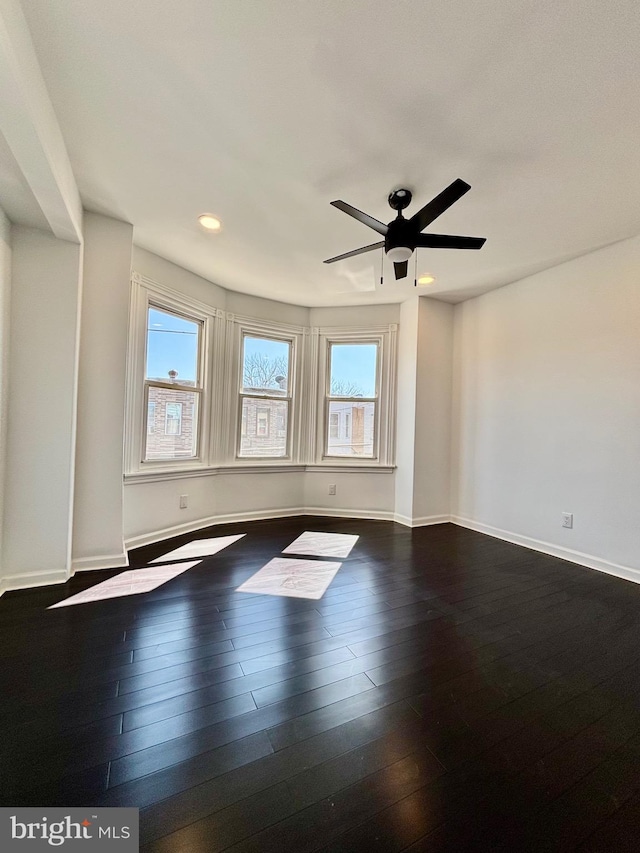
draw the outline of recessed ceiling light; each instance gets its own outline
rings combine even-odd
[[[429,285],[435,281],[435,277],[431,275],[426,274],[422,275],[418,278],[418,284],[423,285]]]
[[[207,213],[201,215],[197,218],[202,227],[209,231],[219,231],[222,224],[220,220],[211,214]]]

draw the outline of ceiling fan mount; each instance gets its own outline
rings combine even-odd
[[[437,196],[429,202],[409,219],[405,218],[401,212],[411,204],[412,194],[408,189],[400,188],[391,192],[388,197],[388,202],[392,209],[397,211],[397,217],[389,223],[385,224],[341,200],[330,202],[334,206],[381,234],[384,240],[326,260],[325,263],[331,263],[381,248],[394,263],[395,279],[406,278],[408,271],[408,260],[417,248],[480,249],[485,242],[485,238],[432,234],[422,234],[425,228],[465,194],[472,187],[463,180],[457,179]]]
[[[391,208],[400,212],[407,207],[408,207],[412,199],[412,194],[410,190],[402,188],[400,188],[391,192],[388,197],[388,202]]]

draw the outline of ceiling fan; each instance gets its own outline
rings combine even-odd
[[[331,204],[384,236],[385,240],[328,259],[323,263],[331,263],[384,247],[384,251],[393,262],[396,280],[404,278],[408,275],[408,261],[416,248],[480,249],[485,242],[485,238],[421,233],[426,227],[458,200],[472,187],[464,181],[457,179],[409,219],[403,218],[402,211],[411,203],[412,193],[407,189],[397,189],[390,193],[388,200],[390,207],[397,211],[397,217],[387,225],[341,200],[332,201]]]

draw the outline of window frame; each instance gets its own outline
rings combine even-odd
[[[154,462],[168,463],[187,462],[200,459],[201,453],[201,427],[203,394],[204,390],[202,382],[204,371],[205,354],[203,348],[204,321],[182,311],[171,310],[161,305],[152,297],[147,303],[145,344],[144,373],[144,392],[146,404],[145,412],[147,418],[150,404],[149,395],[152,388],[182,391],[188,393],[194,393],[194,405],[197,415],[193,420],[195,433],[194,454],[158,459],[146,458],[148,435],[148,423],[144,427],[144,438],[141,448],[141,463],[146,464]],[[188,321],[196,323],[199,327],[198,338],[198,348],[196,358],[196,385],[190,385],[180,382],[179,378],[173,381],[163,381],[147,378],[147,370],[148,318],[150,309],[156,309]],[[177,401],[165,402],[164,436],[182,436],[182,427],[185,403]],[[180,405],[180,416],[178,420],[178,433],[168,432],[168,426],[169,420],[167,410],[169,405]]]
[[[315,431],[315,465],[321,468],[344,468],[359,469],[392,468],[395,464],[395,449],[397,334],[398,324],[381,325],[317,328],[318,366],[317,413]],[[342,400],[346,401],[371,402],[375,403],[374,426],[374,456],[357,456],[329,455],[328,450],[330,423],[329,402]],[[377,344],[376,373],[376,397],[339,397],[330,395],[331,366],[331,346],[337,344]]]
[[[381,343],[379,339],[337,340],[332,338],[327,340],[326,349],[325,391],[324,398],[324,414],[325,428],[323,432],[323,443],[322,456],[323,460],[366,460],[370,462],[377,463],[379,455],[378,451],[380,379],[381,357]],[[330,419],[331,413],[330,408],[332,402],[355,403],[374,403],[374,428],[373,451],[371,455],[351,455],[330,453],[329,447],[331,424]],[[375,372],[375,393],[374,397],[336,395],[331,395],[331,358],[333,346],[347,346],[372,345],[376,346]],[[345,433],[344,438],[349,438],[348,431],[354,427],[350,413],[345,413]]]
[[[262,464],[282,462],[290,462],[292,458],[292,429],[296,374],[295,366],[296,360],[296,337],[286,334],[277,334],[271,329],[259,331],[257,327],[248,328],[244,325],[240,331],[240,349],[238,357],[238,425],[236,429],[235,458],[238,463],[245,464],[252,462]],[[281,343],[286,343],[289,348],[286,394],[274,395],[266,393],[252,393],[244,389],[244,360],[245,342],[247,338],[261,339]],[[256,401],[279,402],[287,402],[287,423],[286,430],[285,451],[284,455],[272,455],[242,454],[242,440],[249,436],[248,421],[246,425],[246,433],[242,434],[244,399],[251,399]],[[271,413],[269,409],[268,426],[268,433],[271,433]]]
[[[213,393],[210,363],[211,346],[215,339],[213,327],[217,314],[216,310],[139,275],[133,273],[130,309],[129,348],[127,363],[127,387],[125,453],[125,476],[152,473],[158,474],[204,467],[210,463],[210,442],[211,404]],[[199,324],[199,332],[196,385],[183,384],[178,380],[165,382],[146,379],[148,322],[149,308],[154,308]],[[148,438],[149,392],[150,387],[156,387],[195,393],[194,404],[197,408],[194,423],[196,430],[195,455],[163,459],[145,459],[146,443]]]

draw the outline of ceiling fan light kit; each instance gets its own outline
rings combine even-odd
[[[412,249],[406,246],[396,246],[386,251],[387,256],[395,263],[399,263],[410,260],[409,259],[413,253]]]
[[[408,262],[416,248],[480,249],[485,242],[485,238],[432,234],[422,234],[425,228],[465,194],[472,187],[463,180],[457,179],[409,219],[404,218],[402,212],[411,202],[412,194],[408,189],[402,188],[392,191],[387,199],[390,207],[398,212],[396,218],[387,225],[341,200],[332,201],[331,204],[384,236],[384,240],[326,260],[325,263],[331,263],[381,248],[394,264],[395,279],[400,280],[408,275]]]

